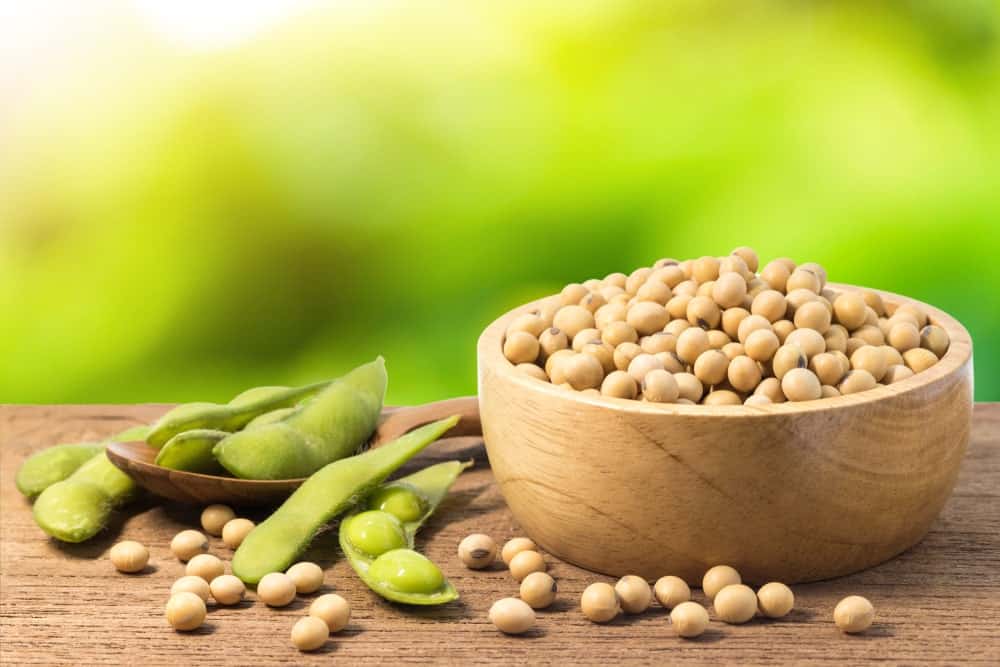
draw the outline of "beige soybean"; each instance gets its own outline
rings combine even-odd
[[[786,265],[779,261],[771,261],[761,271],[761,277],[769,286],[775,290],[783,292],[786,291],[787,281],[790,276],[790,271]]]
[[[184,530],[176,535],[172,540],[170,546],[171,551],[180,561],[187,561],[199,554],[207,552],[208,548],[208,541],[204,534],[195,530]]]
[[[553,577],[546,572],[532,572],[521,581],[519,592],[520,598],[533,609],[540,609],[548,607],[554,602],[557,591],[557,584]]]
[[[887,341],[892,347],[901,352],[921,346],[921,334],[916,325],[910,322],[899,322],[891,326],[886,337]]]
[[[937,363],[938,359],[930,350],[923,348],[914,348],[903,353],[903,358],[905,363],[914,373],[918,373],[928,368]]]
[[[920,347],[929,350],[938,358],[944,357],[950,345],[950,337],[943,328],[936,325],[926,325],[920,331]]]
[[[669,320],[670,316],[664,306],[654,302],[644,301],[635,304],[629,308],[626,317],[626,322],[640,335],[645,336],[662,330]]]
[[[632,399],[636,398],[638,392],[637,383],[629,373],[620,370],[616,370],[608,374],[603,381],[600,390],[603,395],[617,398]]]
[[[808,358],[810,358],[825,351],[825,341],[822,335],[818,331],[811,329],[797,329],[786,337],[785,345],[797,345]]]
[[[884,352],[878,347],[870,345],[866,345],[859,348],[852,354],[850,358],[852,369],[867,371],[874,377],[877,383],[882,379],[887,369],[888,364]]]
[[[857,633],[865,631],[872,625],[874,618],[874,608],[871,602],[862,596],[852,595],[843,599],[836,605],[833,615],[835,624],[845,633]]]
[[[893,384],[913,376],[914,372],[903,364],[889,366],[883,379],[885,384]]]
[[[728,365],[727,376],[730,384],[738,391],[748,393],[758,386],[762,378],[762,374],[760,366],[758,362],[745,355],[743,356],[738,356],[731,360]]]
[[[185,575],[176,580],[172,585],[170,590],[172,596],[182,592],[187,592],[195,594],[204,601],[208,600],[211,592],[209,583],[202,577],[191,575]]]
[[[534,626],[536,617],[535,612],[529,604],[519,599],[510,597],[501,599],[493,603],[488,614],[489,620],[497,629],[506,634],[521,634],[528,631]]]
[[[560,297],[562,304],[567,305],[578,304],[580,300],[589,293],[589,289],[578,283],[570,283],[564,287],[560,294]]]
[[[508,566],[511,574],[515,580],[521,581],[530,574],[534,572],[546,572],[547,566],[541,554],[536,551],[530,550],[517,552],[510,561]]]
[[[566,305],[557,311],[553,319],[553,326],[566,333],[569,338],[572,338],[581,330],[594,327],[594,317],[592,313],[581,305]]]
[[[351,611],[349,603],[340,595],[329,593],[317,597],[312,603],[308,611],[309,615],[321,619],[327,625],[330,632],[337,632],[346,627],[350,619]]]
[[[682,603],[691,600],[691,590],[687,583],[679,577],[668,575],[660,578],[655,582],[653,590],[655,596],[658,602],[666,609],[671,609]]]
[[[694,364],[697,358],[704,352],[710,348],[709,340],[705,331],[697,327],[691,327],[681,332],[677,340],[676,352],[679,358],[684,362],[688,364]]]
[[[201,577],[207,582],[225,573],[225,567],[222,561],[217,557],[211,554],[204,553],[195,555],[186,563],[185,572],[188,575]]]
[[[678,636],[685,638],[692,638],[697,637],[704,633],[709,623],[709,616],[707,610],[698,603],[690,601],[685,601],[674,607],[670,614],[671,625]]]
[[[528,333],[534,337],[538,338],[548,325],[545,318],[539,313],[535,312],[530,312],[518,316],[507,328],[506,333],[508,337],[513,333],[519,331]]]
[[[478,533],[469,535],[461,540],[458,547],[458,554],[460,559],[469,569],[482,569],[489,566],[495,561],[497,553],[497,546],[495,541],[487,535]]]
[[[589,328],[579,331],[573,339],[570,347],[573,351],[580,352],[582,351],[585,345],[596,342],[603,342],[601,339],[601,332],[595,328]]]
[[[745,623],[753,618],[757,611],[758,599],[752,588],[742,584],[731,584],[724,587],[716,594],[713,600],[713,604],[716,614],[722,621],[732,624],[740,624]]]
[[[617,617],[621,610],[619,599],[615,589],[609,584],[602,582],[598,582],[588,585],[581,597],[581,609],[585,617],[589,620],[596,623],[606,623]]]
[[[766,329],[759,329],[752,332],[747,336],[743,345],[746,355],[755,361],[766,362],[771,360],[781,344],[777,336],[772,330]]]
[[[628,373],[637,384],[641,385],[647,373],[654,370],[664,370],[664,364],[662,360],[656,356],[651,354],[643,353],[636,356],[630,363],[628,367]]]
[[[643,352],[641,348],[638,344],[626,342],[618,345],[615,349],[613,356],[614,363],[618,370],[626,371],[629,365],[634,358]]]
[[[714,599],[717,593],[722,590],[725,586],[742,583],[742,580],[738,572],[733,568],[727,565],[718,565],[709,569],[703,577],[702,584],[702,589],[706,597],[710,600]]]
[[[242,601],[245,594],[245,587],[242,581],[237,577],[233,575],[222,575],[210,581],[209,588],[212,596],[219,604],[228,606],[237,604]]]
[[[505,565],[509,565],[514,556],[523,551],[533,551],[538,548],[532,539],[525,537],[515,537],[505,543],[501,551],[501,558]]]
[[[203,529],[210,535],[217,536],[221,536],[224,526],[230,521],[235,518],[235,512],[228,506],[220,504],[213,504],[206,507],[201,514],[200,521]]]
[[[587,354],[574,354],[565,358],[559,365],[559,369],[564,374],[565,382],[569,383],[573,389],[582,390],[599,387],[604,377],[604,370],[600,361],[594,356]]]
[[[517,331],[509,335],[504,343],[503,350],[504,355],[511,363],[516,364],[533,362],[538,357],[539,351],[539,342],[537,338],[527,332],[521,331]]]
[[[676,380],[670,372],[660,369],[656,369],[646,373],[642,381],[642,393],[644,399],[651,402],[664,403],[674,403],[679,397],[679,388]]]
[[[253,522],[244,518],[237,518],[231,520],[224,525],[222,532],[222,540],[227,547],[234,550],[240,546],[245,538],[255,526]]]
[[[291,643],[299,650],[305,652],[314,651],[320,648],[328,641],[330,631],[324,620],[311,616],[305,616],[297,621],[293,626],[290,636]]]
[[[805,369],[809,365],[806,356],[798,345],[789,343],[780,347],[774,354],[771,364],[772,371],[775,378],[782,380],[787,373],[794,369]]]
[[[780,380],[776,377],[770,377],[764,379],[754,391],[754,395],[759,395],[767,397],[773,403],[778,403],[785,402],[786,398],[781,389]]]
[[[831,353],[822,353],[809,360],[809,368],[817,377],[823,385],[834,385],[838,384],[846,372],[846,370],[838,357]]]
[[[125,573],[134,573],[142,571],[148,563],[149,559],[149,551],[145,546],[136,541],[126,540],[116,544],[110,549],[109,558],[115,568],[119,571]]]
[[[842,395],[846,395],[858,393],[872,389],[877,386],[877,382],[870,372],[862,369],[850,371],[845,375],[838,388]]]
[[[788,586],[779,582],[769,582],[757,590],[757,607],[762,614],[769,618],[781,618],[790,613],[794,606],[794,595]]]
[[[272,572],[264,576],[257,585],[257,596],[267,605],[273,607],[284,607],[291,603],[296,595],[296,587],[294,581],[286,573]]]
[[[704,393],[704,387],[699,379],[691,373],[685,372],[674,373],[674,377],[678,387],[679,399],[685,399],[696,403],[700,401]]]
[[[539,351],[538,355],[543,361],[547,359],[558,351],[569,348],[569,339],[565,332],[558,328],[554,327],[549,327],[542,332],[538,339]]]
[[[721,311],[718,305],[708,296],[695,296],[688,304],[686,311],[686,318],[692,325],[700,327],[704,329],[713,329],[719,325],[721,318]]]
[[[752,301],[750,309],[751,314],[763,317],[772,323],[784,318],[787,310],[787,303],[784,294],[774,289],[766,289],[757,294]]]
[[[734,271],[722,274],[713,284],[712,293],[712,298],[719,307],[728,308],[739,306],[742,304],[747,295],[747,284],[744,276]]]
[[[794,315],[794,323],[797,328],[802,328],[814,330],[822,334],[826,332],[831,325],[831,316],[826,306],[816,300],[803,305],[797,309]]]
[[[201,626],[207,614],[207,608],[203,599],[194,593],[183,591],[172,595],[165,606],[165,615],[168,622],[176,631],[189,631],[194,630]]]
[[[626,575],[616,582],[614,589],[618,597],[621,609],[627,614],[638,614],[647,610],[651,603],[653,596],[651,588],[644,578],[633,575]]]
[[[703,398],[702,404],[707,405],[742,405],[743,399],[735,392],[728,390],[718,390],[713,391]]]
[[[788,400],[794,402],[814,400],[822,397],[821,383],[815,374],[808,369],[800,368],[794,368],[785,373],[781,381],[782,392]]]
[[[292,580],[298,594],[306,594],[314,592],[322,586],[324,581],[324,573],[321,567],[315,563],[303,561],[292,565],[286,572],[287,576]]]
[[[604,342],[616,347],[621,344],[627,342],[634,343],[638,341],[638,335],[635,329],[625,321],[615,321],[607,324],[602,330],[601,337]]]

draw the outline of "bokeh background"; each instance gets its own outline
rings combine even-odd
[[[559,289],[563,283],[634,268],[664,256],[686,258],[752,244],[766,258],[782,255],[825,264],[832,278],[912,295],[954,313],[974,334],[977,399],[1000,400],[1000,7],[992,1],[813,2],[400,0],[274,1],[173,0],[0,2],[0,402],[113,402],[223,400],[250,385],[303,382],[337,374],[381,352],[389,361],[391,402],[421,401],[475,392],[475,342],[482,328],[509,307]]]

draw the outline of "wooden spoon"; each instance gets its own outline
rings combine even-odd
[[[279,480],[252,480],[216,475],[208,475],[165,468],[154,463],[158,450],[141,441],[108,443],[107,456],[115,465],[128,474],[141,486],[158,495],[181,502],[198,504],[223,503],[238,505],[266,505],[280,502],[299,486],[306,478]],[[477,398],[473,396],[450,399],[411,407],[388,406],[383,409],[379,424],[368,445],[371,449],[426,424],[455,414],[462,416],[457,425],[446,434],[449,439],[459,436],[479,436],[482,432]]]

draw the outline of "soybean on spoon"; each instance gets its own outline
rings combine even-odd
[[[107,447],[107,457],[118,467],[130,475],[139,485],[160,496],[187,504],[223,503],[243,506],[273,505],[281,502],[304,482],[305,478],[278,480],[254,480],[168,469],[154,463],[159,451],[142,441],[109,443]],[[458,424],[448,433],[447,437],[481,435],[477,397],[471,396],[444,400],[416,406],[387,406],[383,408],[379,424],[368,444],[368,448],[376,448],[416,428],[451,415],[461,416]]]

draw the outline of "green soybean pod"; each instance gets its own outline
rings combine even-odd
[[[374,431],[380,415],[387,381],[384,360],[379,358],[357,368],[332,383],[309,402],[284,419],[231,434],[216,445],[214,455],[224,468],[237,477],[248,479],[283,479],[306,477],[329,463],[356,453]]]
[[[131,498],[136,488],[132,479],[112,464],[105,454],[101,453],[85,462],[69,477],[46,488],[37,498],[33,507],[33,515],[36,522],[47,534],[62,541],[75,543],[87,540],[104,528],[113,509]]]
[[[16,486],[21,493],[30,498],[34,498],[48,487],[69,477],[85,462],[103,451],[104,447],[103,443],[74,443],[57,445],[45,449],[29,457],[21,466],[16,476]],[[145,438],[147,426],[135,426],[113,436],[108,440],[125,441]]]
[[[40,451],[25,460],[18,471],[15,482],[18,490],[29,498],[34,498],[48,487],[67,478],[88,460],[103,451],[103,446],[98,443],[78,443],[76,444],[59,444]]]
[[[153,424],[146,438],[147,443],[154,447],[161,447],[173,437],[183,432],[198,429],[207,429],[231,432],[241,429],[257,416],[280,408],[291,407],[326,388],[332,381],[328,380],[299,387],[257,387],[246,390],[227,403],[196,402],[180,405],[170,410]]]
[[[471,462],[448,461],[430,466],[408,476],[381,486],[370,494],[363,506],[369,509],[350,515],[341,521],[339,532],[340,545],[351,566],[359,576],[374,592],[391,601],[416,605],[444,604],[458,598],[458,592],[436,565],[424,556],[413,550],[415,534],[422,524],[431,516],[461,472],[471,466]]]
[[[460,416],[454,416],[418,428],[391,442],[358,455],[330,463],[313,474],[268,518],[249,533],[235,553],[231,564],[233,573],[246,583],[255,584],[267,573],[285,571],[307,547],[317,532],[332,519],[370,491],[404,463],[436,440],[458,422]]]
[[[169,440],[159,451],[155,460],[156,464],[166,468],[206,474],[217,474],[223,472],[223,468],[215,458],[213,454],[213,447],[230,433],[207,429],[195,429],[180,433]]]

